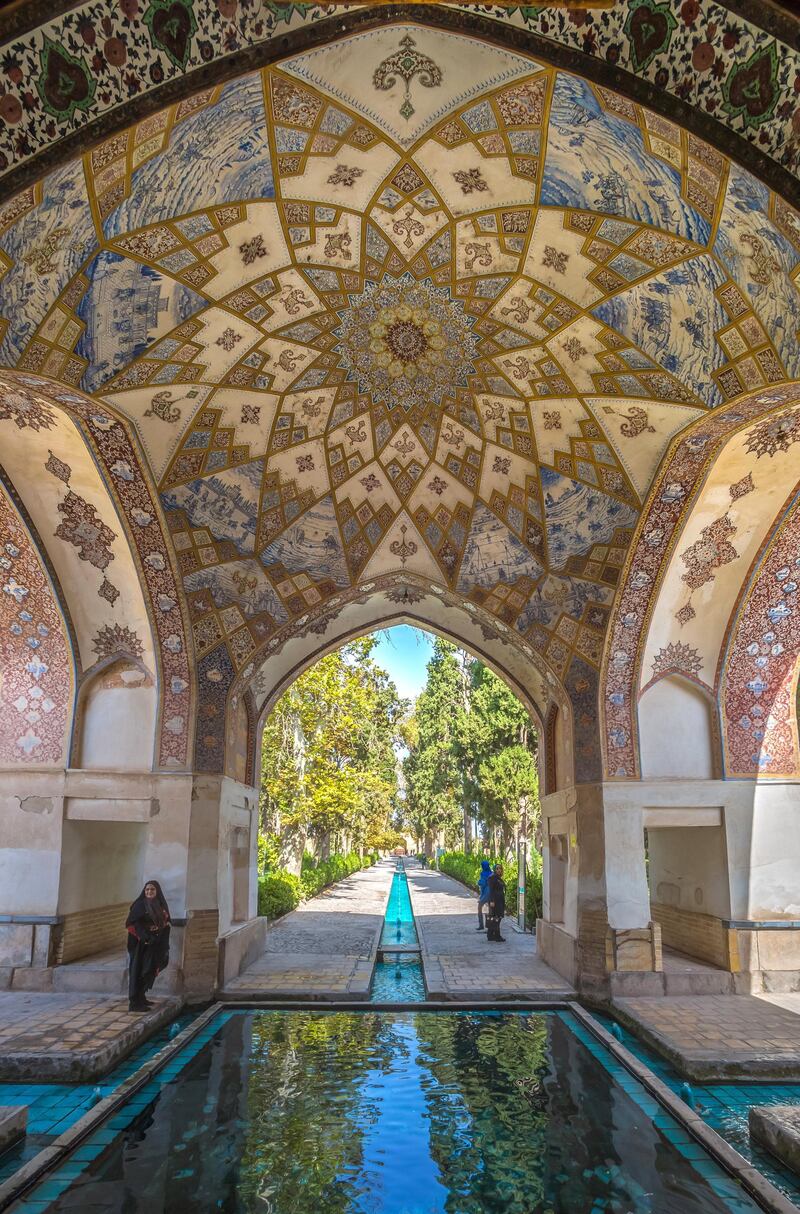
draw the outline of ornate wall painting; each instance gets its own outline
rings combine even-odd
[[[75,681],[73,660],[61,610],[48,574],[7,491],[0,485],[0,765],[62,766],[67,763]]]
[[[671,440],[683,429],[701,416],[701,410],[675,404],[663,404],[646,400],[593,397],[590,404],[596,418],[600,418],[607,437],[617,453],[630,479],[641,499],[645,498],[661,459]]]
[[[126,627],[145,640],[144,662],[152,671],[155,663],[148,618],[135,565],[112,500],[75,425],[58,409],[50,409],[50,424],[45,428],[12,432],[10,420],[0,421],[4,467],[47,548],[70,610],[82,666],[87,670],[97,660],[93,645],[98,629],[109,623]],[[120,476],[133,475],[133,470],[119,467]]]
[[[124,517],[131,546],[123,556],[123,570],[135,551],[139,580],[134,586],[133,597],[146,597],[148,627],[144,632],[129,629],[135,636],[158,637],[159,699],[159,738],[155,764],[163,768],[184,767],[189,759],[188,745],[192,714],[192,693],[189,650],[184,631],[184,608],[155,500],[139,463],[139,451],[122,424],[90,399],[64,387],[30,374],[0,375],[0,420],[12,421],[18,430],[47,431],[70,416],[82,426],[82,438],[98,468],[102,468],[108,498],[113,493],[116,518]],[[48,479],[65,487],[72,482],[72,467],[53,453],[48,453]],[[90,646],[95,655],[97,635],[107,635],[101,626]],[[106,588],[105,602],[119,599]],[[97,536],[91,528],[85,537],[91,541]],[[76,468],[80,461],[73,456]]]
[[[676,441],[656,477],[646,509],[638,525],[626,563],[625,574],[611,617],[602,670],[603,751],[606,774],[611,778],[634,778],[638,773],[637,737],[634,706],[640,677],[647,682],[647,671],[641,672],[642,645],[651,621],[666,560],[674,548],[686,513],[704,482],[704,477],[726,440],[749,422],[756,421],[749,439],[751,447],[760,433],[762,449],[774,452],[791,445],[793,425],[784,419],[785,409],[772,418],[764,415],[797,401],[797,385],[786,385],[763,390],[740,399],[736,404],[694,424],[685,437]],[[744,496],[737,481],[726,489],[728,501]]]
[[[713,250],[751,304],[763,329],[762,342],[769,338],[789,378],[800,377],[800,343],[797,336],[800,325],[800,294],[797,283],[800,261],[799,247],[784,235],[769,218],[769,191],[738,166],[731,166],[725,198]]]
[[[472,39],[411,25],[392,25],[283,62],[282,69],[337,99],[383,131],[392,141],[404,148],[415,144],[437,121],[473,97],[530,72],[530,59],[480,43]]]
[[[725,283],[725,277],[719,266],[709,257],[688,261],[618,295],[595,309],[595,315],[611,327],[623,333],[666,370],[696,384],[698,393],[708,406],[717,406],[723,397],[712,376],[725,361],[725,351],[713,338],[727,324],[728,316],[714,293]]]
[[[11,40],[6,49],[8,99],[0,153],[4,170],[27,161],[50,141],[182,76],[192,83],[192,72],[248,48],[265,50],[272,39],[311,29],[325,17],[335,16],[337,33],[344,18],[360,18],[360,5],[238,9],[229,20],[188,1],[176,9],[175,37],[164,38],[153,18],[159,6],[142,7],[129,17],[121,11],[111,15],[90,0]],[[685,101],[790,169],[795,165],[793,81],[797,73],[797,54],[790,34],[781,26],[768,32],[739,17],[732,23],[728,7],[709,2],[689,11],[679,1],[648,2],[633,9],[620,4],[579,10],[564,7],[496,6],[479,10],[482,29],[506,39],[517,30],[529,32],[560,51],[585,56],[590,71],[607,61],[616,70],[653,85],[671,100]],[[440,58],[422,79],[415,74],[426,65],[410,52],[424,53],[433,32],[417,25],[410,32],[417,42],[405,49],[396,38],[386,48],[387,66],[407,49],[408,64],[401,62],[397,83],[387,90],[401,119],[403,110],[410,118],[436,94],[438,74],[449,66]],[[443,6],[438,21],[457,26],[475,16],[475,5]],[[103,19],[103,50],[90,57],[82,30],[91,39]],[[60,77],[47,72],[52,63],[66,65],[67,91],[52,85]],[[38,106],[24,105],[24,83],[35,81]]]
[[[715,688],[720,649],[724,645],[729,618],[750,565],[769,534],[786,499],[797,482],[796,446],[752,458],[752,430],[735,435],[723,449],[685,521],[664,575],[644,650],[642,680],[647,683],[658,651],[677,642],[691,647],[700,656],[701,665],[693,674],[711,689]]]
[[[261,83],[257,74],[222,86],[214,101],[172,124],[165,137],[163,151],[146,161],[133,175],[129,195],[104,221],[105,236],[110,238],[204,208],[248,198],[273,198],[273,174]]]
[[[722,664],[720,691],[723,726],[723,759],[727,776],[793,778],[800,776],[800,743],[798,739],[797,700],[800,647],[798,624],[800,561],[798,538],[798,501],[795,495],[784,513],[765,553],[754,565],[747,589],[737,615]]]
[[[104,383],[147,348],[206,306],[206,302],[185,284],[176,281],[158,269],[132,261],[112,252],[104,251],[83,271],[90,284],[75,312],[85,328],[75,348],[76,355],[88,364],[79,384],[83,390],[90,393],[100,390]]]
[[[683,196],[679,151],[677,169],[666,159],[645,148],[643,136],[632,112],[626,118],[604,107],[597,91],[587,82],[560,72],[553,94],[546,158],[542,181],[540,202],[545,205],[566,206],[602,212],[624,219],[637,220],[671,232],[704,247],[710,236],[710,224]]]

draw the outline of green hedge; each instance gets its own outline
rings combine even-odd
[[[270,919],[275,919],[296,908],[301,901],[301,883],[297,876],[284,870],[277,870],[259,879],[258,913]]]
[[[276,919],[295,909],[301,902],[314,896],[326,887],[363,868],[372,866],[378,859],[378,853],[368,853],[362,860],[356,851],[345,855],[335,854],[315,867],[305,856],[300,877],[281,869],[271,871],[259,879],[258,913],[271,919]]]
[[[460,881],[473,891],[477,892],[482,856],[469,855],[463,852],[446,852],[440,857],[439,866],[442,871]],[[526,923],[530,928],[534,926],[536,917],[541,915],[542,907],[542,864],[540,855],[535,852],[528,857]],[[517,912],[518,878],[518,867],[516,862],[502,861],[506,888],[506,901],[507,915],[516,916]],[[490,859],[493,866],[498,860]]]

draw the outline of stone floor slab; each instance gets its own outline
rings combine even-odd
[[[222,994],[223,999],[250,999],[332,1001],[367,999],[395,865],[386,861],[346,878],[278,921],[267,930],[264,952],[242,974],[228,982]]]
[[[153,1000],[153,1009],[143,1013],[129,1013],[127,998],[114,998],[97,995],[0,992],[0,1081],[86,1081],[98,1078],[177,1014],[181,1005],[177,999]]]
[[[682,1075],[698,1081],[745,1078],[775,1080],[800,1078],[800,1017],[788,1008],[754,996],[736,995],[695,996],[614,999],[612,1008],[616,1015],[641,1038],[669,1060]]]
[[[794,1171],[800,1175],[800,1107],[789,1105],[772,1105],[750,1108],[748,1117],[750,1133],[753,1138]]]
[[[409,887],[421,949],[428,997],[432,1000],[455,1001],[558,1001],[575,997],[567,981],[538,957],[535,938],[532,934],[517,932],[509,919],[503,923],[504,944],[487,941],[486,933],[477,931],[477,899],[462,884],[439,872],[407,865]]]

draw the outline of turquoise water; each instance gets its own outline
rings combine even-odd
[[[392,1012],[373,1009],[358,1013],[243,1011],[224,1012],[132,1100],[80,1146],[63,1166],[12,1207],[13,1214],[217,1214],[559,1214],[752,1214],[758,1207],[610,1056],[565,1013]]]
[[[426,993],[421,961],[418,954],[404,954],[376,963],[370,993],[370,1003],[416,1003],[425,1001]],[[381,945],[417,945],[418,941],[405,870],[394,872],[381,937]]]
[[[800,1207],[800,1178],[781,1165],[777,1159],[750,1140],[748,1118],[750,1106],[782,1104],[800,1105],[800,1083],[731,1083],[701,1084],[692,1082],[689,1086],[692,1102],[696,1110],[710,1126],[747,1159],[778,1188]],[[644,1063],[677,1094],[686,1099],[685,1082],[670,1065],[619,1025],[616,1025],[623,1045]],[[608,1029],[616,1022],[608,1016],[593,1011],[594,1017]]]
[[[0,1106],[13,1105],[28,1105],[27,1136],[19,1143],[0,1155],[0,1183],[77,1121],[102,1098],[106,1096],[160,1050],[167,1042],[194,1019],[194,1013],[189,1013],[182,1016],[141,1046],[103,1078],[86,1084],[24,1083],[0,1083]]]
[[[386,910],[381,939],[382,945],[405,944],[417,945],[418,941],[405,871],[401,870],[394,873]]]

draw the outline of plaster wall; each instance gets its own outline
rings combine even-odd
[[[209,776],[195,778],[192,796],[191,824],[189,843],[191,853],[187,889],[187,910],[219,909],[219,935],[229,931],[234,921],[233,881],[234,877],[231,849],[241,847],[245,837],[250,851],[249,913],[251,918],[257,913],[257,886],[255,872],[257,849],[257,790],[227,777]]]
[[[59,914],[67,914],[133,900],[143,886],[146,837],[146,826],[142,823],[95,821],[65,821],[63,825],[61,878],[58,901]]]
[[[36,772],[18,768],[0,772],[0,913],[55,915],[57,911],[62,833],[65,775],[64,771]]]
[[[714,749],[709,701],[700,689],[677,677],[666,677],[648,688],[641,697],[638,710],[640,751],[642,779],[686,778],[711,779],[714,774]]]
[[[720,918],[730,918],[730,898],[724,828],[720,826],[648,828],[649,884],[653,902],[697,913],[711,914]]]
[[[800,830],[797,823],[800,810],[800,784],[781,783],[755,785],[751,819],[749,823],[746,812],[728,814],[732,838],[731,849],[739,905],[745,905],[746,911],[741,917],[756,919],[800,919]]]
[[[80,755],[80,767],[91,769],[147,770],[153,762],[157,708],[156,688],[152,685],[132,686],[109,686],[100,675],[93,683],[83,704]],[[141,678],[141,672],[135,671]]]
[[[220,801],[220,845],[218,851],[218,871],[217,878],[219,897],[220,935],[228,932],[234,925],[257,915],[257,878],[256,874],[258,819],[258,794],[256,789],[226,777],[222,782]],[[243,849],[247,851],[247,873],[239,870],[238,879],[246,882],[246,891],[243,897],[235,898],[236,869],[245,857],[233,855]]]

